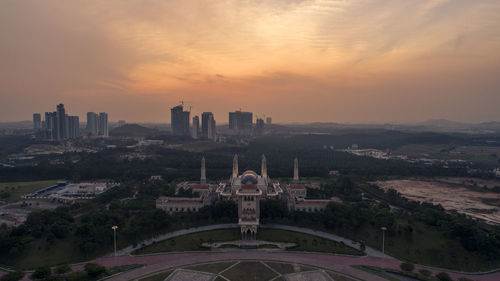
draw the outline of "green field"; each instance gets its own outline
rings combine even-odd
[[[22,195],[28,194],[33,192],[39,189],[50,186],[56,183],[59,180],[47,180],[43,181],[37,181],[15,182],[4,182],[0,183],[0,192],[7,192],[11,195],[8,198],[0,199],[10,203],[19,200]]]
[[[164,240],[134,251],[133,254],[145,254],[165,252],[199,251],[205,251],[211,249],[201,246],[203,242],[207,242],[211,243],[216,242],[233,241],[241,239],[240,229],[221,229],[223,230],[218,230],[199,232]]]
[[[210,249],[202,246],[202,243],[207,242],[211,243],[216,242],[220,242],[233,241],[241,239],[240,229],[223,229],[219,230],[207,231],[189,234],[161,241],[136,250],[132,253],[137,255],[144,254],[167,252],[198,251],[205,251]],[[290,250],[299,251],[323,252],[352,255],[362,255],[359,251],[353,248],[338,242],[307,234],[291,231],[272,229],[260,229],[258,233],[258,239],[273,242],[288,242],[298,244]]]
[[[470,161],[474,164],[486,166],[497,167],[500,154],[500,147],[476,146],[456,146],[432,144],[407,144],[409,145],[404,145],[394,150],[392,154],[403,154],[411,157],[422,158],[430,158],[442,160],[460,159]]]
[[[342,254],[353,255],[361,255],[361,252],[353,248],[341,243],[327,239],[303,233],[298,232],[274,229],[260,229],[256,237],[260,240],[276,242],[285,242],[294,243],[298,245],[288,250],[301,251],[322,252]]]

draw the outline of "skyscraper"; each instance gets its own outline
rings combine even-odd
[[[80,136],[80,135],[79,116],[68,116],[68,120],[69,134],[68,138],[73,139],[79,138]]]
[[[37,131],[41,129],[41,117],[40,113],[34,113],[33,116],[33,127],[35,131]]]
[[[92,112],[87,112],[87,122],[86,129],[91,136],[97,136],[98,134],[98,116],[96,113]]]
[[[45,119],[42,123],[40,114],[36,113],[33,115],[34,121],[34,127],[38,127],[40,132],[36,134],[36,137],[45,139],[54,140],[63,140],[77,138],[80,136],[79,120],[79,116],[68,116],[65,111],[64,104],[58,104],[55,112],[45,112]]]
[[[199,118],[198,116],[194,116],[192,120],[192,136],[194,139],[198,139],[199,135],[199,130],[200,125]]]
[[[271,117],[267,117],[266,120],[266,125],[272,125],[272,118]]]
[[[264,132],[264,120],[261,118],[257,118],[256,123],[255,130],[255,134],[258,135],[262,135]]]
[[[244,135],[251,135],[252,131],[253,121],[253,114],[250,112],[234,111],[236,112],[229,112],[229,128],[231,132],[231,133],[235,134]]]
[[[212,115],[209,121],[208,132],[207,138],[211,140],[216,140],[217,133],[216,130],[216,122],[213,116],[214,115]]]
[[[61,140],[67,138],[66,115],[65,111],[64,104],[59,104],[58,106],[57,104],[56,117],[56,132],[55,137],[57,140]]]
[[[211,139],[215,139],[216,135],[216,124],[214,116],[212,112],[203,112],[202,115],[202,137],[205,138]]]
[[[190,134],[189,126],[190,116],[190,112],[188,111],[184,111],[183,106],[182,104],[171,108],[171,123],[172,133],[175,135],[185,136],[189,136]]]
[[[45,137],[46,139],[55,140],[57,137],[57,116],[56,112],[45,112],[45,131],[46,129]]]
[[[98,135],[100,136],[107,137],[109,136],[108,123],[108,114],[104,112],[100,112],[98,118]]]

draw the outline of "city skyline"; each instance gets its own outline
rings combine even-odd
[[[5,23],[0,28],[0,37],[2,41],[0,73],[0,121],[28,120],[38,108],[50,108],[53,103],[71,104],[75,115],[84,116],[87,111],[99,112],[104,105],[111,116],[133,122],[170,122],[168,108],[182,100],[190,101],[197,115],[208,109],[225,122],[226,113],[241,108],[259,115],[271,112],[276,123],[307,122],[369,123],[400,122],[414,122],[441,118],[465,122],[500,121],[499,66],[500,59],[500,2],[491,0],[473,1],[380,1],[329,1],[321,0],[299,1],[191,1],[187,3],[178,1],[109,1],[90,4],[85,1],[4,1],[0,14]]]

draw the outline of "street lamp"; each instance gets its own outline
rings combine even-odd
[[[381,227],[382,232],[383,232],[382,247],[382,253],[385,254],[385,231],[388,229],[385,227]]]
[[[114,232],[114,257],[116,257],[116,231],[118,228],[118,226],[114,225],[116,226],[112,226],[112,228]]]

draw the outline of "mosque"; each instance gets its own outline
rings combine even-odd
[[[306,199],[307,195],[307,189],[312,188],[317,188],[320,186],[299,181],[299,175],[298,158],[294,159],[294,170],[293,181],[282,186],[279,181],[273,180],[268,176],[267,169],[267,162],[266,157],[262,154],[260,175],[250,169],[240,174],[238,167],[238,156],[234,155],[233,162],[232,174],[229,180],[222,181],[218,184],[208,184],[206,178],[205,157],[201,161],[201,176],[199,182],[182,182],[177,185],[177,194],[181,190],[185,191],[190,190],[194,193],[199,194],[199,197],[171,197],[161,196],[156,201],[156,207],[164,210],[169,213],[182,212],[197,211],[201,208],[215,203],[219,200],[233,200],[237,202],[238,206],[238,223],[240,227],[243,240],[255,240],[260,222],[260,200],[273,198],[278,199],[285,200],[290,210],[295,211],[313,212],[325,210],[326,205],[333,200],[315,200]]]

